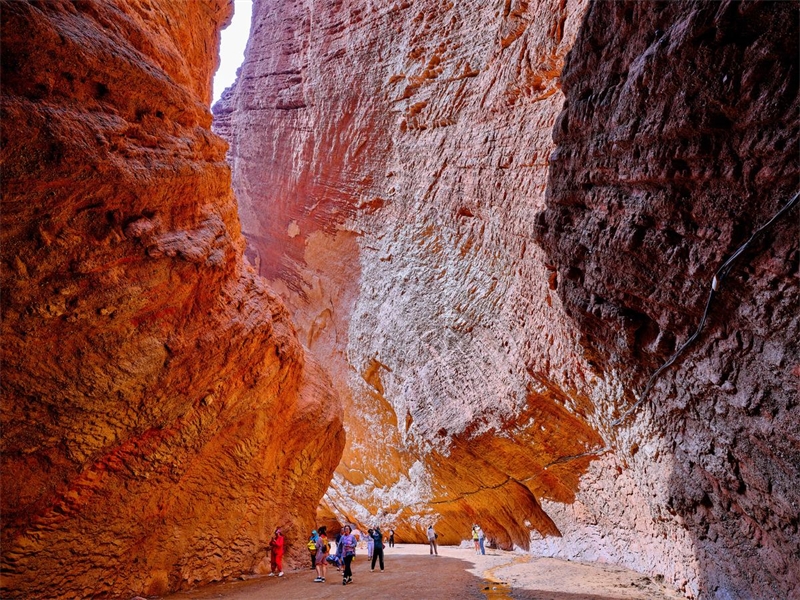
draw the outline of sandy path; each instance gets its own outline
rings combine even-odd
[[[370,572],[365,552],[358,556],[354,564],[353,584],[342,587],[340,574],[330,567],[326,583],[313,583],[314,572],[309,569],[287,573],[283,578],[261,576],[248,580],[214,585],[201,590],[170,595],[168,600],[261,600],[272,599],[291,600],[322,599],[346,597],[350,600],[379,598],[393,600],[418,599],[521,600],[676,600],[682,597],[640,574],[616,566],[570,562],[561,560],[540,558],[493,550],[487,551],[487,556],[476,556],[473,550],[455,547],[440,547],[440,557],[430,557],[427,545],[403,545],[386,550],[386,571]]]

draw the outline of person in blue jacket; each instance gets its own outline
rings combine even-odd
[[[376,562],[379,559],[380,571],[384,572],[384,554],[383,535],[379,527],[376,527],[372,530],[371,537],[374,543],[371,566],[371,571],[374,571]]]

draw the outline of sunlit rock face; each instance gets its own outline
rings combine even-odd
[[[307,557],[301,535],[313,524],[316,505],[327,487],[344,445],[341,406],[327,376],[305,355],[285,307],[242,258],[243,244],[223,141],[211,133],[210,86],[220,29],[233,9],[226,2],[110,1],[94,2],[2,2],[2,142],[3,186],[2,231],[2,546],[4,598],[66,598],[152,595],[252,571],[263,559],[274,526],[286,526],[290,562]]]
[[[608,370],[624,371],[630,389],[642,391],[650,374],[690,337],[701,320],[714,274],[724,261],[798,192],[798,14],[795,6],[773,2],[665,3],[657,10],[647,3],[597,3],[588,14],[563,73],[566,104],[553,132],[558,148],[551,160],[547,207],[541,218],[540,240],[557,270],[557,288],[565,309],[580,328],[587,351]],[[681,520],[694,548],[698,576],[689,586],[717,598],[790,598],[800,589],[800,411],[798,401],[800,307],[797,278],[800,211],[797,206],[755,239],[717,286],[702,336],[658,379],[640,411],[620,428],[618,448],[625,461],[660,474],[660,511]],[[573,554],[576,546],[612,558],[620,552],[597,543],[604,522],[630,522],[630,517],[599,507],[597,500],[587,497],[588,506],[564,507],[562,534],[576,542],[571,549],[546,540],[540,546]],[[616,484],[621,493],[631,494],[631,476],[622,471]],[[595,488],[605,489],[597,462],[590,477]],[[654,526],[637,515],[636,530],[648,531]],[[633,539],[636,551],[647,551],[648,541]]]
[[[324,364],[344,400],[349,443],[325,501],[335,513],[365,526],[377,521],[394,525],[399,539],[423,541],[428,521],[435,521],[444,543],[460,542],[476,520],[504,547],[528,545],[531,532],[558,536],[558,529],[539,504],[544,499],[572,502],[581,474],[605,443],[597,430],[595,388],[615,393],[612,381],[597,381],[550,286],[551,274],[533,240],[534,215],[542,209],[553,123],[563,103],[557,76],[585,11],[583,2],[457,3],[262,2],[255,5],[252,36],[238,82],[215,108],[215,129],[232,143],[229,156],[251,259],[287,301],[305,343]]]
[[[780,201],[756,185],[766,176],[780,196],[789,186],[788,148],[795,148],[796,106],[784,99],[796,90],[797,70],[785,66],[787,35],[797,19],[768,3],[742,6],[741,11],[778,16],[758,22],[779,34],[772,50],[747,50],[763,33],[755,26],[732,43],[725,19],[735,19],[739,4],[677,5],[565,2],[276,2],[256,2],[251,37],[239,80],[215,108],[215,129],[231,142],[230,162],[250,258],[289,304],[304,343],[322,360],[344,400],[348,444],[325,500],[325,510],[363,525],[393,524],[399,539],[422,541],[427,522],[436,522],[441,542],[458,543],[476,520],[501,547],[513,544],[556,555],[612,561],[659,576],[689,594],[769,594],[792,581],[791,549],[797,540],[797,515],[786,483],[797,478],[788,372],[797,361],[789,349],[794,329],[768,326],[775,312],[786,324],[796,292],[787,276],[797,259],[790,232],[761,258],[759,291],[773,295],[772,309],[738,301],[719,314],[751,306],[735,325],[713,317],[711,331],[666,381],[691,383],[679,393],[659,387],[637,417],[616,428],[611,422],[635,401],[646,377],[698,321],[703,285],[723,258]],[[730,361],[739,361],[736,406],[705,404],[709,386],[723,386]],[[757,133],[762,115],[785,139],[770,159]],[[762,468],[777,423],[786,431],[780,466]],[[730,139],[760,156],[745,172],[728,160]],[[565,84],[570,94],[565,112],[560,78],[564,60],[577,38]],[[764,396],[766,410],[753,420],[746,406],[751,392]],[[741,120],[726,108],[740,92],[750,95]],[[771,60],[783,71],[767,85],[756,76]],[[735,87],[710,72],[711,65],[740,73]],[[703,234],[679,234],[693,218],[707,223]],[[763,340],[751,332],[735,334],[760,314]],[[632,308],[660,324],[658,330],[623,309],[635,293]],[[760,110],[780,91],[780,117]],[[713,121],[718,132],[707,148],[700,133]],[[749,500],[742,512],[723,521],[743,493]],[[606,299],[606,309],[586,310],[592,294]],[[763,576],[752,565],[770,555],[771,565]],[[652,186],[659,201],[635,205]],[[621,234],[642,227],[628,250]],[[746,460],[748,446],[761,446],[761,458]],[[734,188],[747,179],[750,187],[740,198]],[[738,493],[737,474],[750,479]]]

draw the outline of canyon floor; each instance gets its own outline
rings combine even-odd
[[[246,580],[215,585],[200,590],[169,595],[169,600],[262,600],[268,598],[294,600],[338,598],[344,596],[351,600],[381,598],[394,600],[451,598],[484,600],[673,600],[684,598],[642,574],[612,565],[574,562],[487,549],[486,556],[477,556],[472,549],[457,547],[439,547],[439,557],[430,557],[428,547],[423,545],[401,544],[386,550],[385,572],[370,572],[365,549],[356,559],[353,570],[353,584],[343,588],[340,575],[334,568],[329,568],[326,584],[314,583],[311,569],[288,572],[281,578],[262,576]]]

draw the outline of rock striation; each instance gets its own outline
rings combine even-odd
[[[76,2],[2,2],[2,163],[3,167],[2,254],[2,553],[4,598],[60,598],[152,596],[253,571],[263,559],[274,526],[286,526],[289,561],[305,559],[304,537],[344,446],[341,405],[325,373],[304,351],[284,305],[242,257],[244,245],[225,159],[226,143],[211,133],[210,80],[217,61],[218,32],[231,16],[232,4],[214,0],[177,3],[166,0]]]
[[[250,259],[287,302],[304,344],[324,363],[344,403],[348,442],[321,511],[365,525],[393,525],[400,539],[421,541],[428,522],[435,521],[445,544],[463,540],[476,520],[500,547],[519,546],[554,555],[613,561],[663,578],[690,596],[765,597],[786,595],[796,588],[797,500],[797,349],[796,228],[785,222],[749,254],[751,265],[728,276],[736,295],[721,296],[703,337],[655,387],[641,410],[619,427],[613,422],[637,400],[648,376],[694,331],[712,274],[730,252],[775,211],[796,182],[797,104],[797,15],[778,3],[588,3],[583,1],[427,2],[256,2],[251,37],[238,81],[215,107],[215,130],[231,143],[228,155]]]
[[[375,519],[394,524],[400,538],[422,540],[429,516],[437,518],[444,543],[458,542],[479,518],[500,546],[528,545],[531,530],[553,535],[559,532],[540,504],[542,498],[571,502],[583,471],[604,442],[591,423],[594,407],[581,380],[593,376],[549,286],[542,253],[531,243],[534,215],[542,208],[552,127],[562,101],[557,79],[582,15],[584,2],[545,2],[487,6],[482,2],[448,3],[259,3],[255,5],[252,36],[238,82],[215,108],[215,130],[231,142],[229,157],[250,259],[289,305],[304,342],[326,366],[344,402],[349,441],[325,503],[339,515],[367,526]]]

